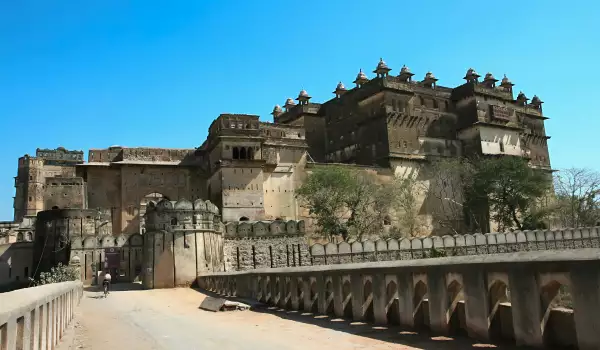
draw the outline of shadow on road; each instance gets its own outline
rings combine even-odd
[[[319,315],[298,311],[291,311],[253,301],[251,311],[245,311],[271,314],[283,319],[310,324],[329,329],[378,340],[390,343],[425,349],[456,350],[488,348],[503,350],[523,350],[528,348],[520,347],[509,344],[494,344],[478,342],[464,336],[440,336],[432,334],[428,329],[420,330],[401,329],[398,325],[376,326],[362,322],[358,322],[329,315]],[[219,295],[205,290],[194,288],[198,292],[207,296],[223,298]],[[228,297],[224,299],[249,303],[248,299]]]
[[[110,292],[136,291],[145,290],[145,288],[139,283],[114,283],[116,284],[111,284],[110,288]],[[84,287],[84,291],[91,292],[103,292],[102,285],[91,285]]]

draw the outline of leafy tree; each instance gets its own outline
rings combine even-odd
[[[573,168],[562,170],[555,174],[554,179],[554,185],[556,194],[557,206],[555,217],[562,227],[574,227],[595,226],[600,220],[600,173],[589,169]]]
[[[551,183],[548,175],[538,170],[532,169],[523,158],[506,156],[495,158],[483,158],[474,163],[474,171],[472,179],[465,189],[467,204],[472,208],[489,208],[491,219],[498,223],[501,229],[512,227],[523,229],[523,219],[532,214],[536,207],[536,202],[548,193]]]
[[[411,196],[408,189],[412,184],[408,181],[395,180],[383,184],[375,174],[363,170],[340,166],[316,167],[309,177],[295,193],[301,199],[315,220],[321,234],[331,236],[341,236],[345,240],[351,237],[359,239],[366,235],[378,235],[382,233],[384,221],[389,212],[396,210],[401,213],[400,217],[408,223],[412,231],[416,226],[416,221],[408,218],[414,213],[415,205],[411,205]]]
[[[45,272],[41,272],[39,278],[36,280],[30,277],[30,281],[37,286],[46,284],[63,282],[70,281],[74,281],[79,279],[79,273],[76,268],[59,263],[58,265],[51,268],[50,271]]]

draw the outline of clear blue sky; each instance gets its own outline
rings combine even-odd
[[[382,56],[397,74],[402,64],[408,65],[420,80],[429,69],[440,79],[439,84],[450,86],[459,84],[469,66],[483,74],[490,71],[498,77],[505,73],[530,97],[537,93],[545,102],[552,165],[556,168],[588,167],[600,170],[597,154],[600,125],[599,101],[600,91],[600,3],[596,1],[372,1],[334,0],[306,1],[135,1],[131,0],[75,1],[0,1],[0,122],[4,149],[0,154],[0,220],[12,220],[13,178],[16,174],[18,156],[35,153],[36,147],[80,149],[101,148],[116,144],[127,146],[196,147],[204,141],[210,121],[223,112],[258,114],[266,121],[274,104],[283,104],[286,97],[294,97],[304,87],[317,101],[327,100],[339,80],[350,86],[360,67],[370,73]]]

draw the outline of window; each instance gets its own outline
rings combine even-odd
[[[31,203],[32,200],[32,198],[30,195],[28,199]]]
[[[233,147],[232,154],[233,155],[233,159],[240,159],[240,156],[238,147]]]
[[[502,141],[499,143],[500,148],[500,152],[505,152],[504,147],[504,145]]]
[[[243,216],[239,218],[239,221],[249,221],[249,218],[244,216]]]
[[[172,218],[170,222],[171,226],[172,224],[173,226],[178,224],[177,218]]]
[[[387,225],[391,225],[391,219],[387,214],[383,219],[383,224],[387,226]]]
[[[247,155],[248,159],[254,159],[254,152],[252,148],[250,148],[252,147],[248,148],[248,153]]]
[[[247,159],[247,154],[246,149],[245,147],[241,147],[240,150],[239,159]]]

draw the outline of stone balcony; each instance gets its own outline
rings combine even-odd
[[[250,298],[283,308],[350,318],[356,321],[368,321],[383,325],[398,323],[404,328],[428,327],[434,333],[446,335],[462,331],[472,338],[485,341],[512,340],[515,344],[540,348],[558,345],[575,347],[581,350],[600,349],[600,338],[597,333],[600,327],[600,250],[594,247],[561,251],[541,251],[453,257],[286,268],[262,269],[238,272],[204,274],[198,277],[198,286],[223,295]],[[553,306],[561,286],[568,286],[574,309],[566,311]]]

